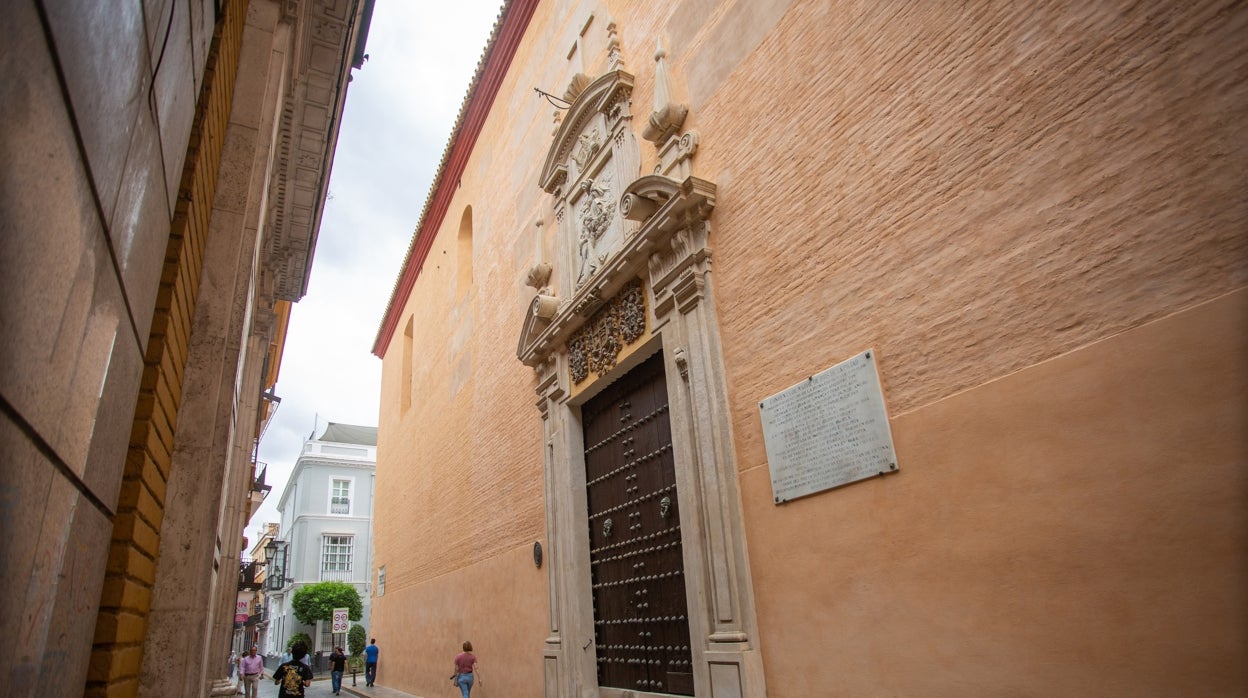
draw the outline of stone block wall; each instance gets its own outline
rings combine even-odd
[[[192,302],[197,269],[194,250],[178,251],[169,238],[201,236],[207,201],[192,207],[189,197],[206,195],[183,182],[183,165],[199,171],[198,181],[213,179],[211,156],[195,157],[187,151],[216,22],[214,2],[134,2],[105,6],[22,1],[8,7],[0,44],[0,68],[6,77],[0,100],[6,126],[0,137],[0,284],[0,403],[5,429],[0,445],[10,486],[1,515],[7,533],[0,564],[13,579],[2,599],[2,628],[16,643],[4,684],[9,694],[82,694],[88,677],[134,678],[141,659],[136,647],[155,569],[154,553],[162,516],[162,474],[158,460],[127,462],[127,445],[168,449],[177,399],[177,357],[185,356],[186,302]],[[111,651],[91,653],[100,605],[130,613],[104,612],[96,639],[106,638]],[[121,681],[110,688],[133,694],[137,684]],[[144,364],[163,374],[163,383]]]
[[[192,322],[202,271],[205,244],[231,105],[246,12],[246,1],[227,4],[213,37],[208,57],[167,247],[144,364],[144,369],[114,524],[106,577],[102,588],[87,695],[132,695],[137,693],[155,577],[161,529]]]

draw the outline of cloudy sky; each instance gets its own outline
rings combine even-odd
[[[260,445],[259,460],[268,464],[267,481],[274,488],[247,528],[253,542],[260,522],[277,521],[276,505],[305,439],[328,422],[377,425],[381,361],[370,353],[376,332],[464,96],[500,10],[502,0],[457,0],[453,2],[377,0],[366,47],[369,59],[350,84],[307,296],[294,306],[276,391],[282,401]]]

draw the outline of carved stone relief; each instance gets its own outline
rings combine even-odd
[[[611,380],[623,349],[647,336],[645,352],[657,346],[669,360],[672,440],[681,488],[673,499],[657,502],[660,517],[677,511],[690,517],[691,529],[707,533],[685,537],[686,587],[690,600],[689,621],[697,696],[766,696],[740,505],[714,303],[703,302],[711,292],[710,216],[715,206],[716,184],[691,175],[699,138],[697,132],[682,130],[689,108],[673,97],[662,48],[655,55],[655,101],[644,127],[644,137],[654,144],[659,163],[653,172],[641,176],[639,147],[631,121],[632,76],[622,71],[617,26],[608,26],[610,72],[581,87],[560,123],[539,180],[557,221],[556,288],[544,288],[533,299],[516,356],[537,371],[546,460],[548,528],[552,558],[579,562],[550,566],[550,631],[544,650],[547,695],[588,695],[597,682],[594,653],[585,651],[594,638],[592,599],[587,596],[588,552],[577,530],[584,531],[584,458],[575,404],[593,391],[595,378]],[[612,535],[612,524],[603,521],[603,535]]]
[[[607,256],[606,252],[598,252],[599,243],[610,228],[616,217],[616,199],[610,177],[603,177],[598,180],[586,179],[580,183],[584,195],[579,202],[578,265],[577,286],[581,285],[586,279],[594,274]]]
[[[556,266],[569,270],[571,274],[560,274],[560,295],[569,296],[597,274],[608,257],[619,249],[626,232],[636,228],[619,214],[620,183],[631,181],[639,174],[640,150],[631,127],[632,75],[616,70],[592,80],[579,75],[567,91],[573,100],[559,126],[540,179],[543,188],[554,197],[552,205],[558,227],[557,234],[561,256]]]
[[[539,291],[546,287],[552,272],[552,268],[550,264],[545,262],[540,262],[533,265],[529,270],[526,276],[526,285],[527,285]]]
[[[599,130],[596,126],[590,133],[581,134],[578,139],[578,143],[575,151],[572,157],[577,166],[578,173],[583,172],[591,160],[599,151],[602,144],[602,140]]]
[[[585,325],[568,340],[569,365],[573,382],[579,384],[591,374],[600,375],[614,367],[621,350],[644,335],[646,324],[646,308],[640,281],[635,281],[624,288]]]

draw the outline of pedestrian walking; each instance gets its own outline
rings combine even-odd
[[[249,653],[240,659],[240,670],[242,675],[246,698],[258,698],[258,681],[264,677],[264,667],[263,658],[258,655],[258,647],[254,644],[249,648]]]
[[[307,695],[306,690],[312,684],[313,672],[301,661],[307,654],[307,646],[302,642],[296,642],[291,651],[292,659],[284,663],[275,671],[274,678],[279,689],[278,698],[302,698]]]
[[[340,695],[341,684],[346,662],[346,657],[341,647],[335,647],[329,658],[331,673],[332,688],[334,695]]]
[[[375,638],[371,638],[369,646],[365,650],[366,659],[365,670],[366,686],[373,686],[375,682],[379,654],[379,650]]]
[[[483,686],[483,682],[479,670],[477,657],[472,653],[473,649],[471,642],[465,641],[462,645],[462,652],[456,655],[454,659],[454,672],[451,677],[452,681],[460,688],[462,698],[469,698],[470,694],[475,682],[476,685]]]

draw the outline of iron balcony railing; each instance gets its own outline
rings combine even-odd
[[[353,571],[349,570],[321,570],[320,581],[337,581],[350,582],[355,581]]]
[[[239,590],[259,590],[263,584],[263,580],[257,580],[257,574],[262,571],[263,563],[250,560],[240,561]]]

